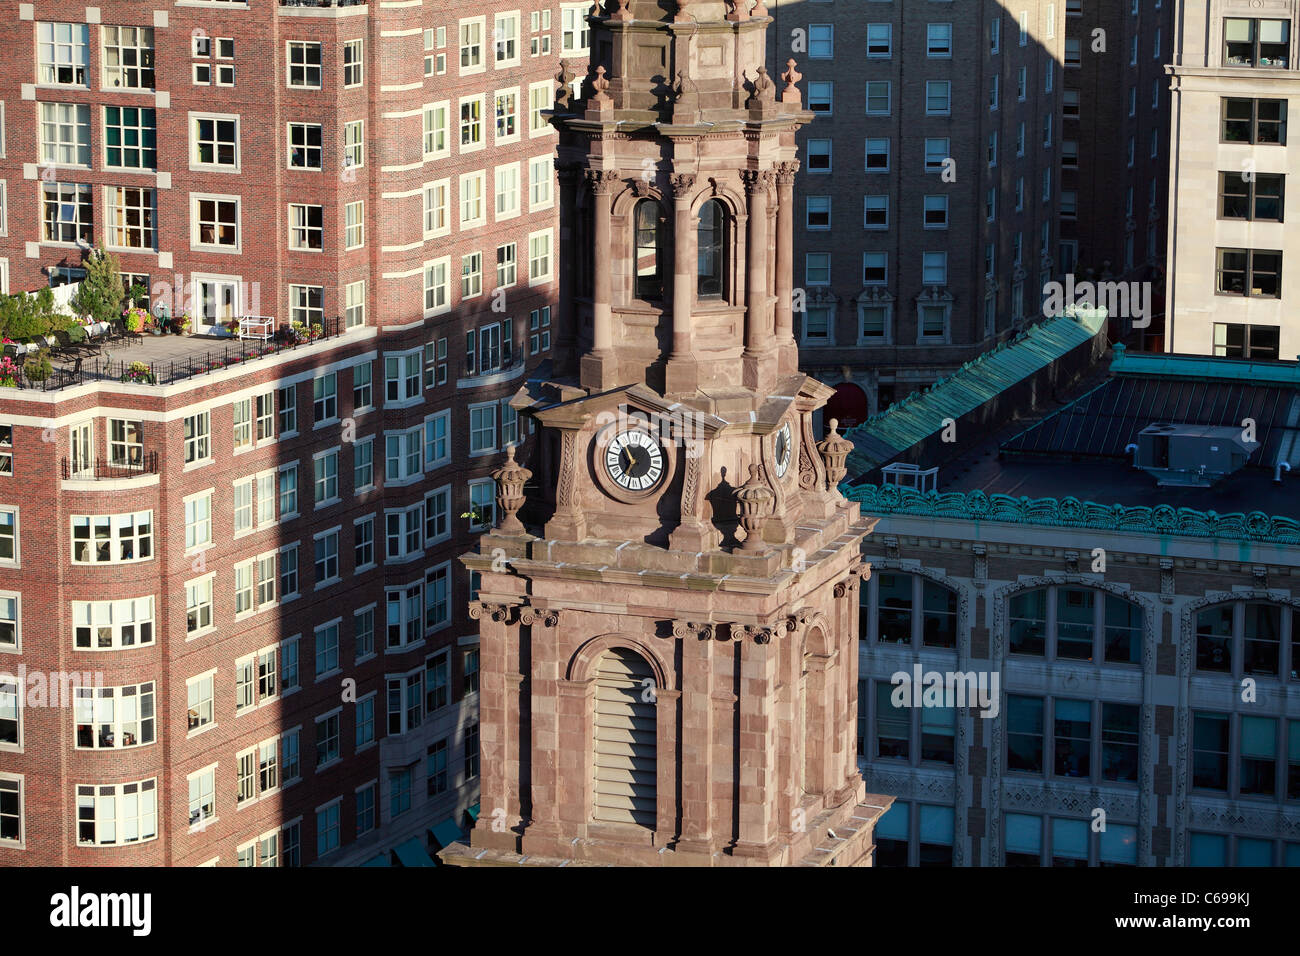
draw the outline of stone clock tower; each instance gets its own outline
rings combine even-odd
[[[537,424],[526,468],[511,458],[498,473],[497,526],[463,562],[480,577],[471,615],[480,621],[481,813],[468,841],[443,850],[444,861],[461,864],[590,862],[642,865],[869,865],[874,823],[891,799],[866,795],[856,762],[858,586],[867,572],[859,548],[872,525],[836,490],[850,446],[834,429],[819,442],[812,416],[833,391],[799,372],[792,323],[792,234],[796,131],[813,117],[802,108],[794,62],[775,80],[762,63],[769,17],[761,0],[612,0],[591,9],[592,69],[575,99],[563,74],[554,119],[561,132],[561,320],[555,363],[519,392],[512,404]]]

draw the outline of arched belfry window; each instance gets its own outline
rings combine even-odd
[[[654,695],[644,692],[656,683],[648,662],[638,654],[622,648],[611,648],[603,653],[595,665],[596,676],[593,739],[593,818],[596,822],[632,824],[653,828],[656,822],[657,719]]]
[[[698,249],[698,276],[697,293],[700,298],[711,297],[726,297],[726,223],[725,214],[721,201],[714,199],[708,201],[701,207],[697,231]]]
[[[663,286],[663,232],[659,204],[654,199],[643,199],[635,207],[635,261],[636,274],[635,297],[643,300],[656,301],[662,298]]]

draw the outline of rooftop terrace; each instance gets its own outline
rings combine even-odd
[[[314,339],[298,339],[283,330],[272,340],[209,335],[159,335],[145,334],[98,340],[71,347],[54,347],[49,351],[54,373],[44,382],[19,380],[19,388],[53,391],[91,382],[122,382],[147,385],[167,385],[285,352],[308,348],[338,336],[344,331],[342,321],[336,317],[323,322],[321,335]]]

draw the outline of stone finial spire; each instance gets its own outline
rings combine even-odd
[[[509,535],[525,534],[526,529],[517,517],[517,513],[525,503],[524,486],[533,474],[530,470],[518,464],[515,459],[515,445],[511,444],[507,446],[506,463],[491,473],[497,484],[496,501],[502,516],[496,532]]]
[[[853,449],[854,445],[838,434],[838,419],[831,419],[829,435],[816,446],[823,459],[827,476],[827,490],[834,492],[846,473],[845,463],[848,455]]]
[[[740,523],[747,533],[741,547],[745,551],[758,551],[766,548],[762,539],[763,530],[774,500],[774,494],[760,476],[760,467],[753,463],[749,467],[749,479],[735,493],[740,513]]]

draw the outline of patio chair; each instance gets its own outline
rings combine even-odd
[[[244,316],[238,320],[238,336],[240,340],[249,339],[257,339],[264,344],[270,340],[275,331],[275,323],[273,318],[266,316]]]

